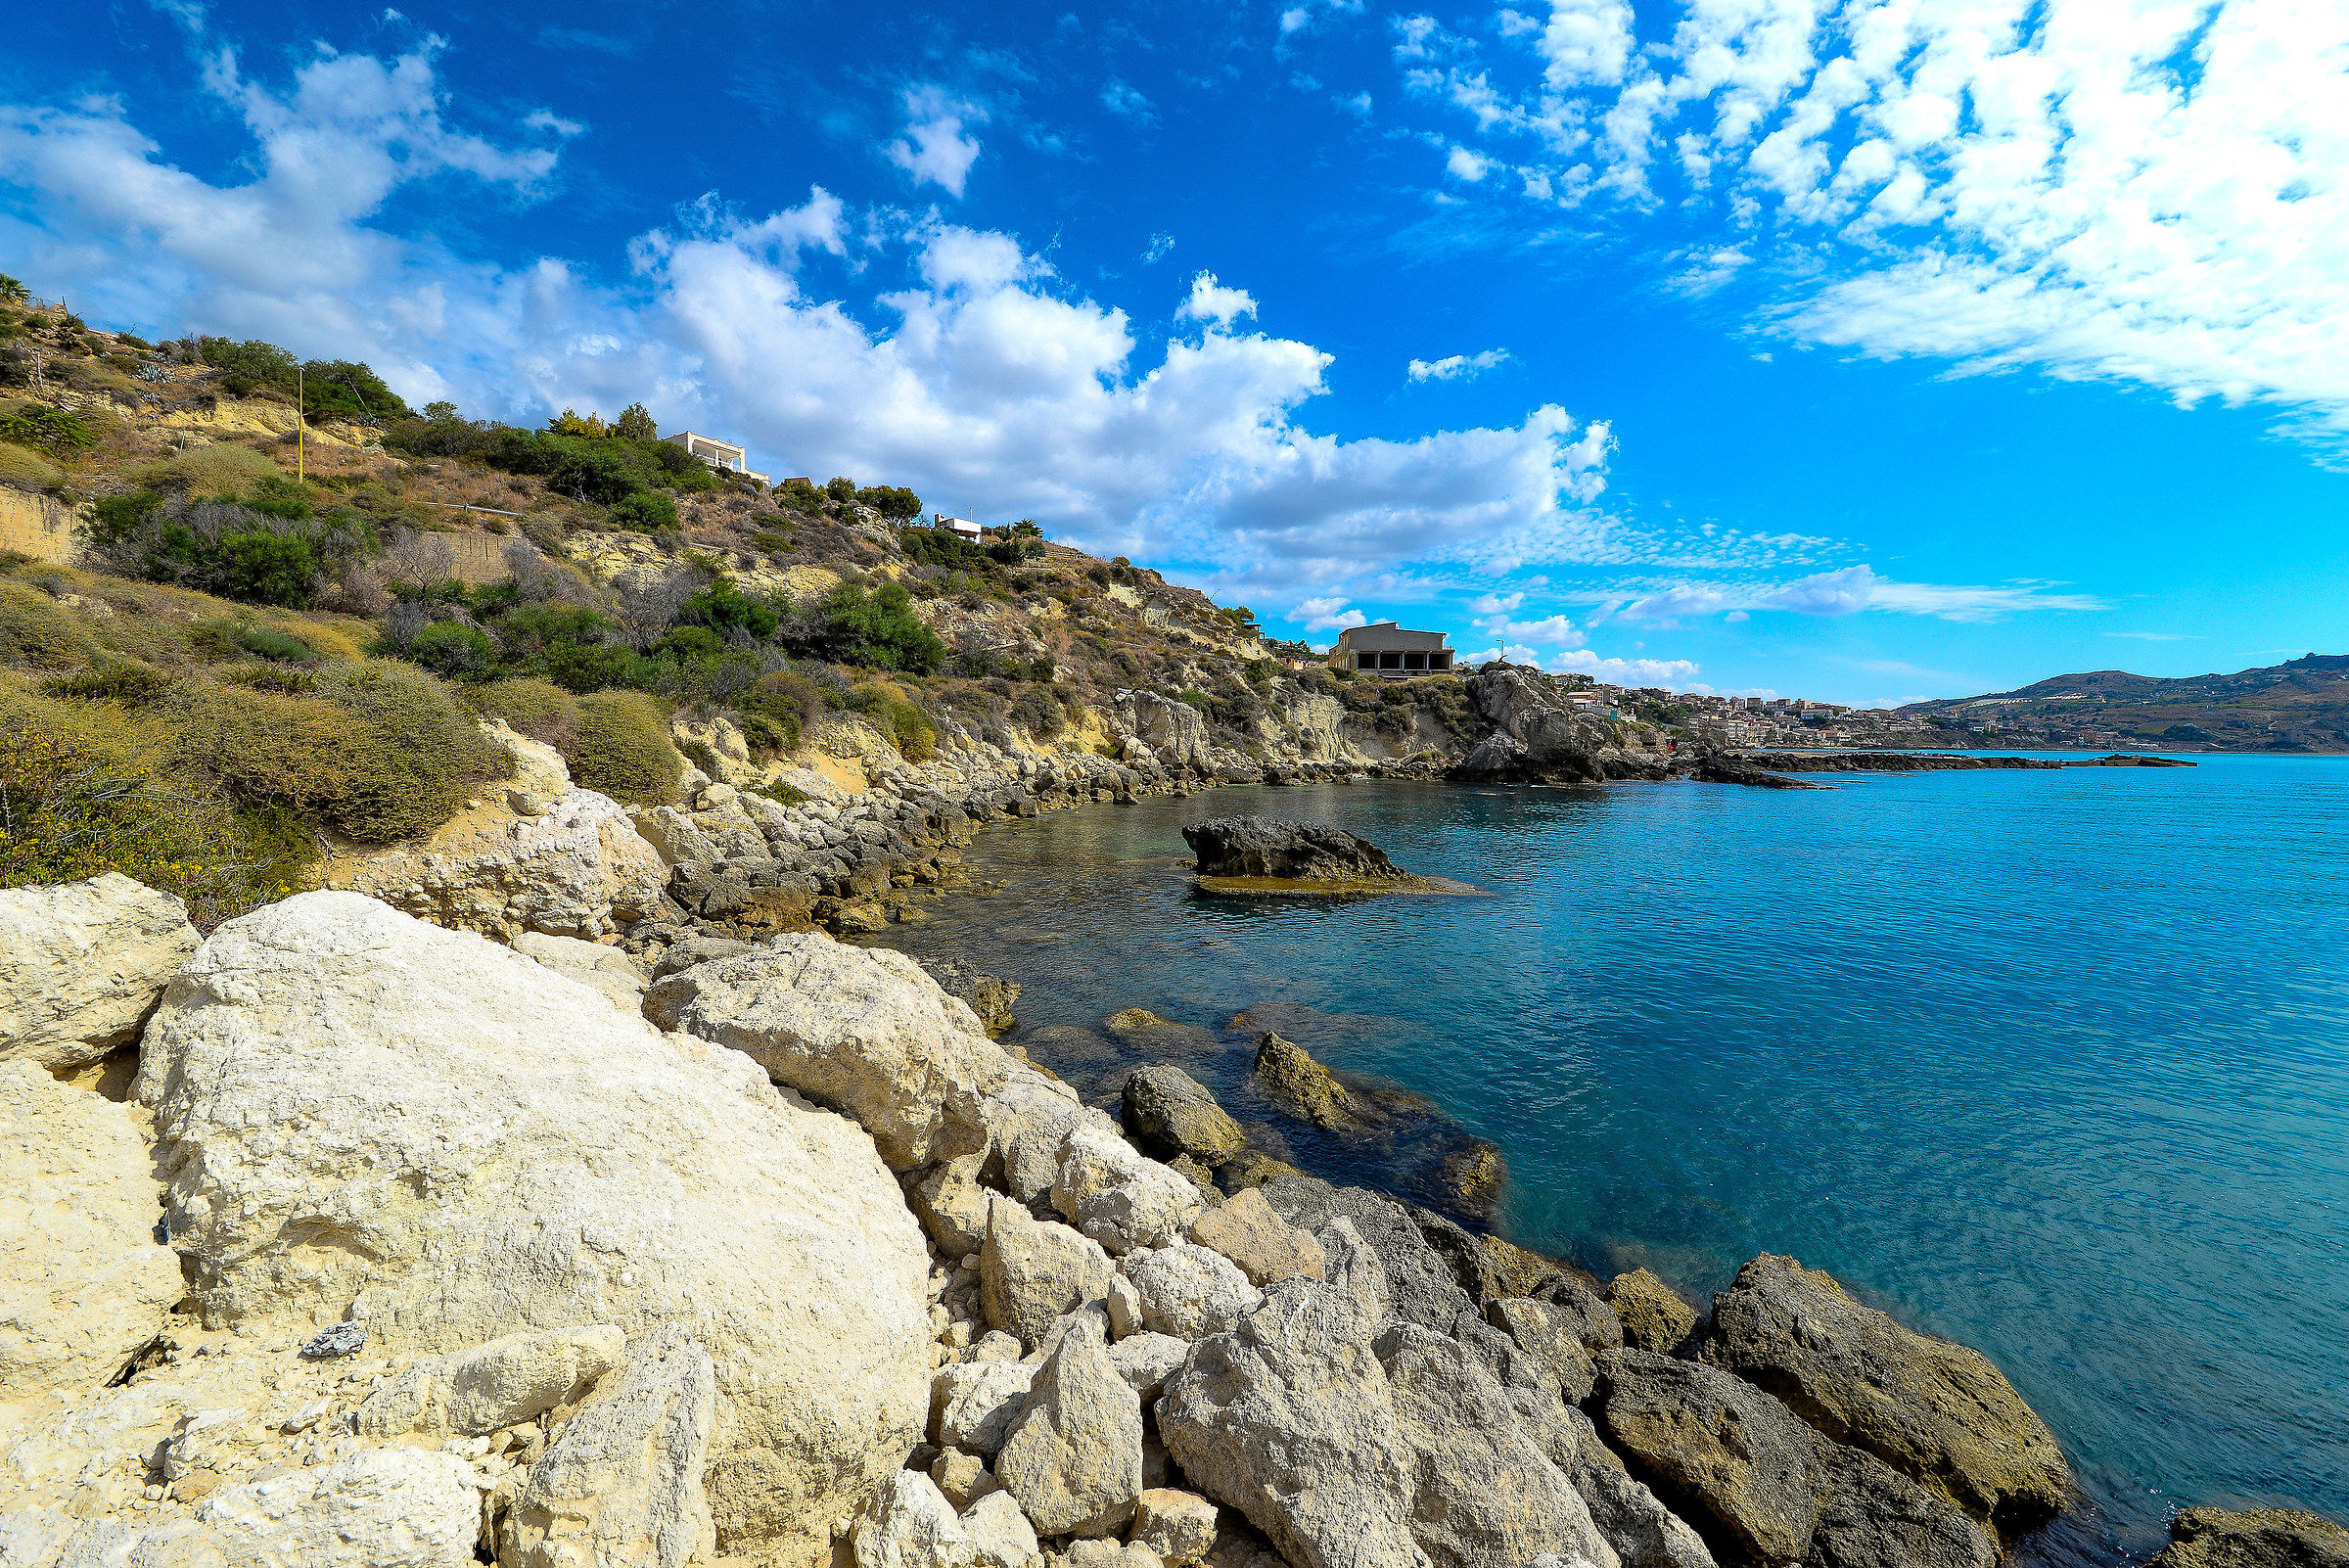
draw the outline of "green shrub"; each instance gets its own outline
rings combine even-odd
[[[680,517],[674,499],[657,490],[638,490],[613,503],[610,514],[613,521],[624,527],[645,531],[675,530],[680,525]]]
[[[852,695],[862,713],[907,761],[917,762],[929,760],[936,752],[936,732],[928,717],[901,689],[884,682],[869,682],[853,688]]]
[[[401,657],[442,677],[456,679],[484,679],[495,671],[498,663],[496,651],[487,635],[476,626],[453,622],[440,622],[425,625],[400,652]]]
[[[776,632],[782,614],[791,608],[787,599],[780,605],[763,598],[747,595],[731,583],[720,580],[694,593],[679,608],[676,619],[680,624],[710,628],[720,633],[738,629],[762,640]]]
[[[581,786],[631,804],[658,805],[672,801],[684,764],[669,741],[666,717],[658,701],[642,692],[605,691],[580,697],[576,700],[574,738],[565,755],[574,778]]]
[[[207,494],[244,495],[270,478],[285,479],[284,471],[267,456],[240,445],[218,443],[195,448],[172,458],[159,460],[133,470],[130,477],[151,489],[169,489]]]
[[[52,491],[63,485],[66,480],[64,471],[37,453],[18,445],[0,442],[0,484],[35,491]]]
[[[934,674],[946,658],[946,645],[912,612],[910,595],[901,583],[887,581],[869,592],[860,584],[843,583],[823,601],[816,651],[838,662],[869,668]]]
[[[226,804],[153,773],[145,766],[102,756],[74,733],[71,724],[15,715],[0,718],[0,888],[76,881],[114,870],[183,899],[197,928],[206,931],[292,891],[314,848],[304,839],[284,833],[276,823],[242,822]]]
[[[806,726],[823,711],[822,697],[812,682],[787,669],[765,673],[734,698],[740,716],[740,726],[753,747],[784,756],[797,751]]]
[[[898,530],[898,541],[905,554],[917,563],[944,570],[955,570],[985,574],[992,564],[988,553],[980,547],[943,529],[904,527]]]
[[[922,509],[921,500],[916,493],[902,486],[866,486],[856,490],[852,498],[859,504],[872,508],[885,519],[901,520],[918,517]]]
[[[0,440],[30,448],[37,447],[53,453],[87,450],[96,444],[99,434],[88,419],[78,414],[38,404],[25,404],[0,416]]]
[[[44,690],[53,697],[115,702],[125,707],[141,707],[159,698],[171,683],[168,675],[147,665],[110,659],[74,674],[55,678],[45,683]]]
[[[375,542],[371,527],[356,514],[311,517],[307,502],[264,484],[252,506],[223,501],[160,500],[151,491],[116,499],[83,532],[88,553],[115,574],[179,585],[243,602],[298,609],[309,605]]]
[[[1049,687],[1033,686],[1021,692],[1011,705],[1010,717],[1038,741],[1049,740],[1066,728],[1067,715],[1059,698]]]
[[[21,581],[0,581],[0,665],[22,669],[63,669],[95,663],[101,651],[82,621],[48,595]]]
[[[511,759],[484,738],[462,707],[433,677],[407,665],[373,660],[326,666],[317,672],[311,695],[296,697],[222,685],[189,695],[177,718],[174,760],[208,776],[248,805],[282,807],[362,842],[383,843],[427,831],[453,815],[476,783],[508,770]]]

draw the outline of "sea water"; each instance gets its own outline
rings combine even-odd
[[[1039,1059],[1094,1083],[1119,1042],[1087,1025],[1137,1006],[1201,1031],[1182,1066],[1242,1102],[1256,1030],[1273,1026],[1338,1069],[1416,1091],[1506,1154],[1511,1180],[1495,1228],[1604,1274],[1645,1264],[1701,1303],[1756,1252],[1791,1253],[1911,1325],[1984,1350],[2056,1430],[2083,1485],[2083,1506],[2022,1548],[2041,1561],[2110,1561],[2151,1550],[2176,1506],[2288,1502],[2349,1517],[2349,759],[2200,757],[2194,768],[1825,775],[1828,791],[1688,784],[1518,790],[1391,782],[1247,789],[1062,812],[981,835],[970,859],[1001,892],[951,897],[884,940],[920,955],[961,956],[1025,986],[1017,1010]],[[1345,825],[1412,869],[1475,884],[1485,896],[1333,900],[1205,898],[1190,887],[1181,825],[1243,809]],[[1299,1160],[1338,1179],[1379,1180],[1329,1146],[1304,1146]]]

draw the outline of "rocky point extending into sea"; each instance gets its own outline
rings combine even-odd
[[[199,936],[176,901],[120,876],[0,893],[0,1560],[15,1568],[226,1565],[987,1568],[1985,1568],[2074,1493],[2060,1443],[1983,1354],[1911,1331],[1789,1257],[1757,1256],[1707,1305],[1641,1268],[1603,1282],[1420,1207],[1266,1159],[1213,1095],[1173,1062],[1140,1063],[1103,1107],[995,1039],[1013,997],[982,974],[947,973],[802,928],[831,901],[898,910],[979,821],[1082,792],[1070,779],[969,787],[913,775],[891,797],[786,806],[701,779],[689,808],[631,813],[563,778],[559,760],[514,740],[526,761],[510,822],[462,853],[396,854]],[[2169,1568],[2349,1563],[2349,1534],[2311,1514],[2182,1513]],[[1267,1033],[1255,1074],[1282,1113],[1322,1129],[1370,1128],[1401,1111]],[[1325,844],[1355,871],[1377,852]],[[1469,1161],[1463,1190],[1500,1176]]]

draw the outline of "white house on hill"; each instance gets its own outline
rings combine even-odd
[[[750,471],[747,467],[747,447],[687,431],[662,438],[667,441],[681,445],[693,456],[714,468],[741,475],[765,485],[769,481],[767,475]]]
[[[942,513],[934,513],[932,523],[934,528],[949,531],[960,538],[975,542],[982,536],[982,528],[975,521],[947,516]]]

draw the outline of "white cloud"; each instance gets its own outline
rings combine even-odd
[[[1870,610],[1927,616],[1954,622],[1981,623],[2030,611],[2096,611],[2108,606],[2094,596],[2053,592],[2051,584],[2028,582],[1994,585],[1960,585],[1909,582],[1883,577],[1865,564],[1814,574],[1788,581],[1677,582],[1609,605],[1601,618],[1666,622],[1680,617],[1773,610],[1817,616],[1838,617]]]
[[[1589,508],[1604,486],[1611,432],[1543,405],[1511,426],[1349,440],[1313,432],[1301,415],[1323,389],[1329,354],[1245,326],[1256,300],[1199,274],[1152,359],[1137,359],[1137,331],[1124,309],[1084,298],[1009,235],[848,209],[824,191],[761,218],[702,200],[629,245],[630,278],[607,288],[554,255],[499,267],[398,231],[386,213],[403,181],[453,176],[525,197],[544,187],[557,156],[518,130],[508,142],[453,128],[422,53],[388,62],[340,55],[304,65],[282,94],[215,69],[215,88],[240,107],[253,132],[253,178],[215,185],[174,163],[116,102],[61,110],[0,107],[0,264],[37,286],[69,279],[85,313],[158,335],[197,330],[271,338],[300,352],[369,359],[412,402],[450,396],[470,411],[531,423],[563,405],[612,410],[642,398],[664,424],[724,431],[782,473],[854,474],[1039,522],[1072,541],[1163,564],[1264,601],[1360,596],[1355,582],[1411,586],[1432,573],[1489,582],[1535,562],[1617,559],[1621,530]],[[806,271],[846,254],[852,230],[910,281],[862,309]],[[918,124],[957,117],[944,102],[915,95]]]
[[[1412,359],[1406,369],[1412,382],[1462,380],[1470,379],[1508,360],[1510,356],[1506,349],[1490,349],[1471,355],[1454,354],[1435,361]]]
[[[1215,274],[1203,271],[1194,277],[1190,294],[1176,311],[1179,317],[1211,323],[1221,329],[1228,330],[1239,316],[1256,314],[1257,302],[1246,291],[1221,286]]]
[[[1368,624],[1368,617],[1359,609],[1348,607],[1348,601],[1342,597],[1328,596],[1305,599],[1291,614],[1308,632],[1344,629]]]
[[[1503,17],[1499,31],[1543,69],[1541,87],[1515,92],[1488,67],[1447,58],[1433,21],[1399,26],[1398,58],[1416,96],[1470,115],[1480,137],[1527,141],[1543,173],[1540,200],[1628,199],[1639,212],[1670,199],[1710,210],[1732,242],[1682,274],[1681,286],[1702,293],[1741,276],[1763,290],[1765,321],[1798,338],[1880,356],[1929,355],[1973,371],[2017,368],[2148,385],[2182,403],[2264,401],[2336,450],[2349,445],[2349,8],[2291,0],[1882,0],[1843,7],[1820,0],[1683,0],[1668,44],[1635,49],[1626,0],[1556,0],[1538,39]]]
[[[1543,668],[1556,673],[1578,672],[1590,675],[1598,681],[1631,687],[1651,686],[1679,690],[1700,672],[1700,666],[1692,661],[1603,658],[1586,649],[1566,651],[1544,662]]]
[[[885,145],[884,155],[918,183],[934,183],[958,200],[964,193],[967,177],[981,151],[980,142],[965,132],[966,124],[984,124],[989,116],[985,107],[953,96],[934,84],[908,88],[902,96],[906,120],[904,135]]]
[[[1282,12],[1278,20],[1279,32],[1285,36],[1305,27],[1310,23],[1310,14],[1303,6],[1290,8]]]
[[[1144,265],[1153,264],[1163,258],[1174,248],[1174,240],[1170,234],[1161,232],[1153,234],[1147,247],[1140,259]]]
[[[1104,107],[1117,114],[1140,119],[1149,119],[1153,117],[1151,102],[1145,95],[1122,80],[1113,78],[1105,87],[1100,96]]]
[[[1506,611],[1482,615],[1473,623],[1486,638],[1529,645],[1541,645],[1555,649],[1579,649],[1587,642],[1587,635],[1564,615],[1555,615],[1529,622],[1514,620]],[[1522,601],[1522,595],[1513,595],[1508,598]]]
[[[1481,182],[1494,164],[1492,160],[1465,147],[1454,145],[1447,157],[1447,171],[1458,179],[1470,183]]]

